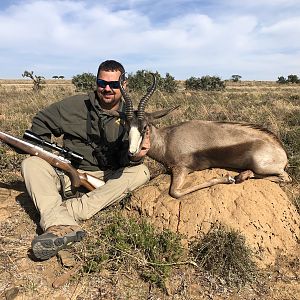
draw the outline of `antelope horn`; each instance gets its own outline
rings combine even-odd
[[[153,78],[153,82],[151,86],[149,87],[147,92],[140,101],[138,106],[137,115],[138,119],[143,119],[145,112],[145,107],[147,102],[150,98],[154,92],[156,88],[157,80],[155,74],[151,73],[149,74],[151,74]]]
[[[125,77],[125,72],[120,75],[119,80],[120,90],[123,97],[125,101],[126,107],[125,111],[126,117],[129,121],[130,120],[133,118],[133,104],[131,99],[124,89],[123,84]]]

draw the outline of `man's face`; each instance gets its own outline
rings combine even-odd
[[[102,108],[107,109],[111,109],[115,110],[118,109],[120,100],[122,96],[119,88],[114,88],[109,85],[109,82],[116,81],[118,81],[121,74],[121,72],[119,71],[100,71],[99,76],[98,74],[98,79],[106,81],[106,83],[98,84],[97,87],[97,94],[99,98],[99,102]],[[125,88],[125,83],[124,86]]]

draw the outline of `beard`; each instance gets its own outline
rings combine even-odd
[[[104,109],[114,109],[114,108],[119,106],[119,103],[121,99],[121,97],[117,97],[116,93],[115,93],[112,91],[103,91],[101,92],[97,91],[98,98],[100,106]]]

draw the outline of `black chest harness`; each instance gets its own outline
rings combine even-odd
[[[110,130],[116,130],[115,125],[111,126],[113,124],[112,119],[117,118],[113,115],[109,115],[109,112],[105,112],[107,118],[97,112],[96,113],[99,118],[98,125],[100,136],[92,134],[92,117],[91,112],[93,108],[90,102],[88,106],[87,121],[86,127],[87,129],[87,144],[93,148],[93,156],[96,158],[99,168],[104,171],[108,169],[116,169],[120,168],[120,159],[125,145],[123,139],[125,135],[126,131],[125,124],[125,113],[120,112],[120,123],[118,127],[118,131],[116,134],[117,138],[111,141],[107,137],[107,132]]]

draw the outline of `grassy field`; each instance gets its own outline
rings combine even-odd
[[[157,90],[149,103],[147,108],[149,111],[179,105],[181,106],[170,117],[163,119],[160,125],[171,124],[186,120],[193,119],[248,122],[260,125],[274,132],[284,142],[290,158],[290,172],[295,179],[299,179],[299,157],[300,147],[299,143],[300,123],[300,85],[292,84],[280,85],[275,82],[249,81],[243,81],[236,83],[228,81],[224,92],[197,92],[184,90],[182,81],[180,85],[180,92],[168,95]],[[37,111],[48,105],[65,97],[75,94],[75,89],[70,80],[47,80],[42,90],[37,93],[32,91],[32,84],[30,80],[0,80],[0,122],[1,130],[8,133],[20,135],[30,126],[31,119]],[[137,102],[141,95],[133,93],[132,98]]]
[[[300,128],[300,85],[280,85],[274,82],[242,82],[236,83],[228,82],[224,92],[200,92],[186,91],[181,88],[179,93],[166,95],[157,90],[148,105],[149,111],[172,106],[180,104],[180,108],[169,117],[163,120],[161,124],[172,124],[182,121],[192,119],[250,122],[266,127],[278,135],[285,145],[290,158],[290,174],[299,181],[299,162],[300,144],[299,140]],[[75,93],[75,88],[69,80],[48,80],[43,90],[38,93],[32,92],[32,85],[30,80],[0,80],[0,127],[2,131],[17,135],[21,135],[30,125],[31,119],[38,110],[58,100]],[[133,93],[132,98],[137,101],[141,96]]]
[[[229,287],[219,278],[213,285],[210,274],[205,273],[197,282],[204,287],[205,294],[203,298],[191,297],[183,283],[180,291],[181,297],[175,298],[168,295],[169,275],[175,281],[180,281],[180,276],[189,276],[197,278],[189,262],[190,256],[183,251],[178,242],[180,238],[168,233],[158,233],[142,221],[138,228],[135,221],[129,221],[116,214],[116,209],[112,208],[100,213],[102,217],[87,222],[92,234],[88,242],[74,248],[75,255],[85,261],[83,279],[91,291],[97,290],[99,295],[101,289],[97,277],[106,278],[102,272],[109,272],[109,280],[103,283],[106,287],[105,292],[114,287],[114,282],[123,276],[124,284],[124,292],[122,296],[115,294],[103,295],[103,299],[139,299],[134,297],[125,298],[126,285],[131,290],[137,287],[141,288],[147,297],[141,299],[246,299],[246,297],[231,298],[230,293],[233,287]],[[248,122],[260,125],[274,132],[282,141],[288,153],[289,159],[289,165],[288,172],[293,179],[293,183],[284,188],[290,199],[300,211],[300,85],[280,85],[274,82],[248,81],[243,81],[237,83],[227,82],[225,91],[219,92],[197,92],[184,90],[182,83],[180,91],[174,94],[166,94],[157,90],[149,102],[147,107],[149,111],[180,105],[178,109],[160,122],[156,126],[168,125],[191,119]],[[44,88],[39,92],[32,92],[32,84],[30,80],[0,80],[0,130],[13,135],[21,137],[24,131],[30,127],[31,119],[37,111],[48,105],[65,97],[75,94],[75,89],[70,80],[48,80]],[[24,156],[16,153],[5,145],[0,144],[0,181],[3,187],[13,187],[23,183],[20,174],[20,164]],[[34,282],[28,279],[27,284],[22,283],[22,291],[27,295],[31,295],[28,299],[38,299],[39,291]],[[151,160],[146,160],[153,177],[162,171],[161,167]],[[4,266],[9,264],[13,258],[4,251],[0,251],[0,259]],[[268,283],[261,283],[258,278],[258,295],[267,295],[265,289]],[[225,298],[209,298],[212,292],[220,289],[224,292]],[[2,225],[1,230],[1,237],[4,233],[11,234],[15,227]],[[130,231],[137,238],[131,241],[125,240],[122,234]],[[35,226],[28,217],[23,223],[33,230]],[[136,102],[140,99],[141,95],[133,92],[132,99]],[[126,201],[121,203],[117,210],[126,210]],[[171,257],[175,268],[170,268],[172,264],[168,265],[164,264]],[[91,299],[92,292],[85,297],[77,299]],[[192,279],[188,282],[193,285],[198,280]],[[149,298],[151,287],[155,296]],[[110,239],[118,231],[117,239]],[[103,255],[96,255],[101,248]],[[19,217],[25,218],[22,213],[18,212]],[[73,294],[67,299],[76,299]],[[249,296],[253,295],[248,291],[244,291]],[[271,299],[267,296],[263,299]]]

